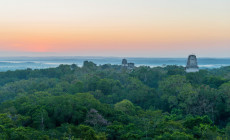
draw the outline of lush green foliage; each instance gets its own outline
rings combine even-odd
[[[56,68],[37,70],[33,70],[29,69],[25,70],[9,71],[0,73],[0,140],[76,140],[80,139],[91,140],[128,140],[133,140],[137,139],[148,140],[154,139],[159,140],[192,140],[196,139],[225,140],[230,139],[230,67],[224,67],[219,69],[209,70],[202,70],[197,73],[185,73],[183,67],[173,66],[151,68],[142,66],[132,70],[123,68],[117,65],[106,65],[96,66],[94,63],[86,61],[82,68],[75,65],[61,65]]]

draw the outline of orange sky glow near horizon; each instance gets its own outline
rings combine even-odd
[[[178,0],[174,1],[166,0],[159,1],[155,0],[151,1],[129,0],[100,0],[96,1],[90,0],[81,1],[75,0],[69,0],[65,1],[59,0],[51,0],[47,1],[43,0],[37,1],[23,0],[19,1],[15,0],[8,0],[0,3],[0,53],[8,56],[13,55],[9,52],[22,52],[21,55],[25,52],[50,53],[65,55],[121,56],[156,57],[164,56],[175,57],[179,57],[186,56],[190,53],[195,53],[204,57],[212,55],[215,57],[230,57],[230,42],[230,1],[226,0],[202,0],[198,1]]]

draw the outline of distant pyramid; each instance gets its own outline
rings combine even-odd
[[[127,59],[123,59],[122,62],[122,66],[128,66]]]
[[[198,67],[196,55],[189,55],[187,62],[186,68],[186,72],[188,73],[193,72],[199,72],[199,67]]]

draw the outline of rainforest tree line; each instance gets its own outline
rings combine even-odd
[[[196,73],[185,73],[184,68],[179,66],[156,67],[152,68],[145,66],[138,67],[133,69],[127,69],[121,66],[107,64],[98,66],[92,62],[85,61],[82,67],[75,65],[61,65],[57,68],[53,68],[36,70],[29,69],[3,72],[0,73],[0,140],[107,140],[150,140],[154,139],[159,140],[193,140],[197,139],[210,140],[225,140],[230,139],[230,67],[224,67],[217,69],[202,70]]]

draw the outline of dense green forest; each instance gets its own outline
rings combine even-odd
[[[191,140],[195,139],[212,140],[225,140],[230,139],[230,67],[223,67],[218,69],[202,70],[196,73],[185,73],[184,67],[176,66],[157,67],[153,68],[145,66],[137,67],[133,69],[127,69],[121,66],[108,64],[98,66],[92,62],[85,61],[82,67],[75,65],[61,65],[55,68],[36,70],[31,69],[2,72],[0,74],[0,140],[107,140],[150,140],[154,139],[159,140]]]

